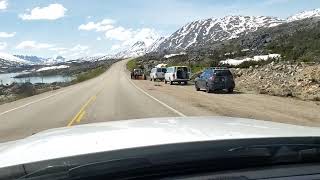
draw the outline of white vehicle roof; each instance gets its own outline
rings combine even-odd
[[[159,64],[154,67],[156,68],[166,68],[167,64]]]
[[[98,152],[102,152],[129,148],[178,143],[189,142],[237,139],[278,137],[305,137],[316,136],[320,137],[320,128],[305,127],[257,120],[225,117],[184,117],[180,118],[158,118],[118,121],[91,124],[60,128],[47,130],[21,140],[0,144],[0,167],[4,167],[14,165],[71,156]]]

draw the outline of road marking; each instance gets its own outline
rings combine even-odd
[[[175,113],[182,117],[186,117],[187,116],[177,110],[173,108],[165,103],[154,97],[142,89],[136,85],[135,85],[131,79],[127,78],[127,79],[133,86],[146,95],[159,103],[165,107],[169,109]]]
[[[61,91],[57,93],[50,95],[46,97],[42,98],[39,99],[25,104],[9,110],[5,111],[0,113],[0,116],[16,110],[23,108],[35,103],[39,102],[43,100],[45,100],[58,95],[66,91],[67,90],[62,90],[64,91]]]
[[[81,120],[85,114],[85,110],[84,112],[83,110],[76,120],[77,123],[80,123]]]
[[[96,95],[93,96],[82,106],[80,110],[68,124],[67,126],[70,127],[68,126],[72,126],[72,125],[76,120],[76,122],[80,122],[83,117],[85,113],[85,111],[84,111],[87,106],[92,102],[96,100]]]

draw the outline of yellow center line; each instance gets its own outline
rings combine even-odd
[[[96,100],[96,95],[93,96],[82,106],[80,110],[73,119],[69,122],[67,126],[71,126],[75,121],[80,122],[82,117],[84,116],[85,112],[86,111],[84,111],[87,106],[92,102],[95,100]]]
[[[77,123],[80,123],[81,120],[85,114],[85,110],[84,112],[83,110],[76,120]]]

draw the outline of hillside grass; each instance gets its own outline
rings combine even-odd
[[[134,71],[132,70],[138,68],[137,60],[136,59],[132,59],[128,61],[126,65],[127,69],[131,72]]]
[[[310,29],[304,29],[296,31],[290,35],[286,34],[279,37],[266,46],[266,50],[267,49],[275,53],[281,54],[284,59],[288,61],[307,62],[320,62],[320,24],[318,23],[314,28]]]
[[[86,71],[81,73],[76,76],[75,80],[72,81],[75,83],[82,82],[87,80],[90,79],[91,79],[100,75],[106,71],[107,69],[107,67],[102,67],[104,66],[100,67]]]

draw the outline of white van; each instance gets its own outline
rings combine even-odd
[[[186,66],[172,66],[167,68],[167,72],[165,74],[165,80],[164,78],[165,83],[170,82],[171,86],[174,82],[178,82],[180,85],[182,81],[185,84],[187,84],[190,79],[190,69]]]
[[[156,67],[152,69],[150,75],[150,81],[161,80],[161,81],[164,80],[164,76],[167,70],[166,68],[162,67],[158,68]]]

